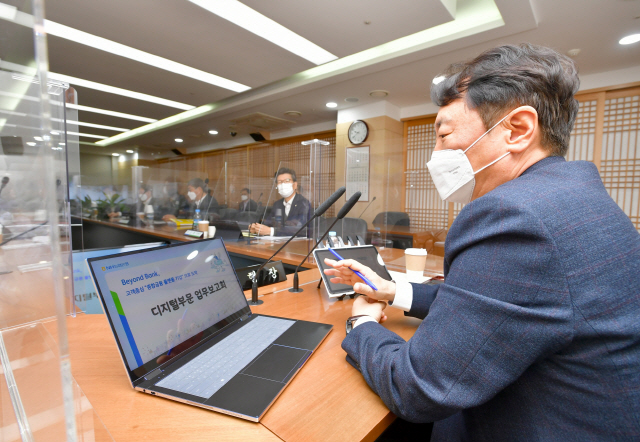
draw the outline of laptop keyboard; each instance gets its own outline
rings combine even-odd
[[[295,323],[295,321],[270,317],[258,316],[250,322],[222,340],[156,384],[161,387],[204,398],[209,398],[221,388]]]

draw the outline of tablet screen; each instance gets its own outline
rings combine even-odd
[[[369,267],[382,278],[389,281],[392,279],[375,247],[371,245],[366,246],[350,247],[335,249],[344,259],[353,259]],[[353,293],[353,287],[350,285],[332,283],[327,275],[324,274],[324,269],[331,268],[324,263],[324,258],[336,259],[327,249],[319,249],[314,251],[315,258],[328,292],[331,296],[337,296],[345,294]]]

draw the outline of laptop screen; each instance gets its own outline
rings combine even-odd
[[[132,381],[140,377],[208,337],[250,311],[222,239],[189,242],[156,249],[150,249],[88,260],[91,271]]]

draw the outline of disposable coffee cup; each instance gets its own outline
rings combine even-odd
[[[208,237],[210,238],[214,238],[215,236],[216,231],[216,227],[214,226],[209,226],[208,229]]]
[[[200,220],[198,223],[198,230],[202,232],[208,232],[209,226],[209,221],[205,220]]]
[[[422,282],[427,255],[426,249],[414,248],[407,248],[405,252],[406,269],[407,279],[411,282]]]

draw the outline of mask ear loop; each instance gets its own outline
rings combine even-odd
[[[486,135],[501,123],[510,115],[508,114],[507,114],[499,121],[489,129],[483,134],[474,142],[466,149],[462,152],[466,154],[467,151],[476,144]]]

